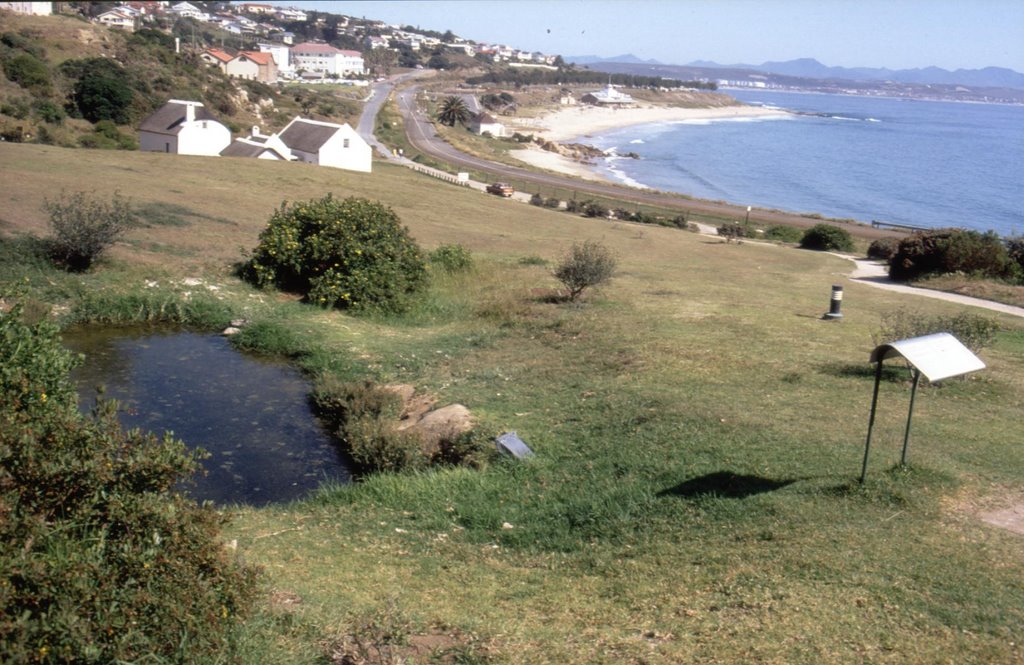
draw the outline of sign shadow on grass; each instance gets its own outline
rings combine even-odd
[[[754,495],[775,491],[796,482],[798,479],[777,480],[753,475],[739,474],[726,471],[717,471],[688,480],[673,487],[665,489],[658,493],[657,497],[672,496],[689,499],[705,496],[715,496],[727,498],[744,498]]]

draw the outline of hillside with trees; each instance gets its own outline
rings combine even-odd
[[[81,17],[58,15],[44,17],[22,16],[0,12],[0,63],[4,76],[0,78],[0,139],[12,142],[32,142],[72,147],[133,149],[137,146],[136,129],[139,122],[169,99],[187,99],[201,102],[235,133],[256,124],[272,128],[281,127],[299,112],[315,118],[349,122],[357,118],[361,105],[329,89],[313,90],[303,87],[280,89],[260,82],[235,80],[199,60],[198,53],[218,37],[207,27],[197,35],[190,30],[194,21],[180,21],[165,30],[144,28],[130,34],[91,23]],[[180,52],[176,52],[175,37],[182,41]]]

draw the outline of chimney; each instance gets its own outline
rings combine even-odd
[[[251,129],[251,136],[255,137],[260,136],[260,129],[259,125],[253,125]]]
[[[196,106],[194,102],[186,102],[186,122],[190,123],[195,121],[196,117]]]

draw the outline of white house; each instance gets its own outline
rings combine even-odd
[[[253,126],[249,136],[239,137],[221,152],[221,156],[253,158],[280,161],[290,161],[295,159],[287,145],[281,140],[278,134],[264,135],[260,132],[259,126]]]
[[[203,20],[207,15],[200,9],[188,2],[179,2],[169,8],[169,11],[183,18],[191,18],[199,20]]]
[[[351,126],[305,119],[296,116],[279,134],[280,139],[291,151],[294,158],[303,162],[369,173],[371,172],[372,154],[371,148]]]
[[[218,68],[222,71],[226,72],[227,65],[233,58],[233,56],[222,50],[214,48],[209,48],[200,54],[200,59],[209,64]]]
[[[217,121],[201,102],[177,100],[170,100],[162,107],[142,121],[139,128],[139,140],[140,150],[191,155],[218,156],[231,142],[231,134],[227,127]]]
[[[241,51],[225,65],[225,72],[232,77],[259,81],[269,83],[276,81],[278,73],[275,61],[271,53],[264,52]]]
[[[470,128],[474,133],[479,134],[489,133],[492,137],[501,137],[505,136],[505,127],[491,115],[485,112],[481,112],[474,115],[470,123]]]
[[[362,56],[358,51],[339,50],[327,44],[305,42],[291,47],[291,61],[295,69],[344,77],[350,74],[361,75],[365,73],[365,68]]]
[[[102,13],[97,16],[95,20],[99,23],[108,27],[134,32],[136,28],[136,19],[133,15],[121,8],[117,8]]]

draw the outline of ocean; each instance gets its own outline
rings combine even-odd
[[[608,177],[625,183],[738,204],[868,222],[877,221],[932,228],[954,226],[984,231],[992,230],[1004,236],[1024,234],[1024,106],[977,104],[856,96],[729,90],[730,94],[747,103],[786,109],[799,113],[789,117],[676,122],[635,126],[591,135],[579,140],[616,152],[599,167]],[[641,159],[615,156],[634,151]]]

